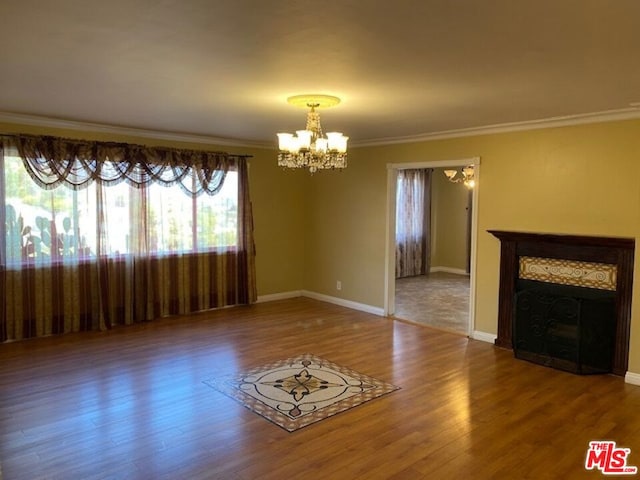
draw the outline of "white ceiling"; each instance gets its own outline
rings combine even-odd
[[[322,92],[342,97],[342,104],[321,112],[324,129],[344,131],[356,144],[446,131],[608,111],[630,111],[640,100],[640,0],[154,0],[1,0],[0,5],[0,111],[119,126],[202,135],[250,143],[275,144],[275,132],[303,128],[306,111],[286,104],[288,95]]]

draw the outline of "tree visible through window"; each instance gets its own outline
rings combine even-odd
[[[63,262],[68,258],[91,258],[100,254],[113,255],[136,254],[142,241],[144,251],[159,255],[187,252],[199,252],[235,248],[238,240],[238,177],[235,171],[228,171],[222,189],[215,195],[202,194],[197,196],[186,193],[177,186],[166,187],[159,184],[153,184],[145,188],[134,188],[125,183],[108,186],[92,183],[85,189],[75,191],[63,185],[51,190],[43,190],[31,180],[19,157],[4,156],[7,266],[29,262]],[[104,223],[98,221],[99,214],[103,216]],[[102,244],[98,250],[99,240]]]

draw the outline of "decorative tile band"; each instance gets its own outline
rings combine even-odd
[[[616,291],[617,275],[617,265],[569,260],[522,256],[519,260],[519,278],[544,282],[613,291]]]

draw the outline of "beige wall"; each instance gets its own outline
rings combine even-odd
[[[632,237],[640,236],[640,184],[637,180],[640,172],[640,120],[624,121],[404,144],[351,149],[346,171],[320,174],[311,179],[305,260],[305,288],[323,294],[331,295],[382,308],[384,301],[387,164],[461,159],[479,156],[481,161],[478,197],[477,276],[475,311],[476,330],[496,334],[499,264],[499,243],[486,229],[496,229]],[[631,332],[630,371],[640,373],[640,282],[635,282]],[[335,279],[343,280],[342,292],[335,290]],[[640,255],[636,255],[636,272],[640,272]]]
[[[453,183],[447,180],[444,174],[444,169],[438,168],[433,170],[432,183],[432,212],[431,219],[432,235],[431,268],[443,267],[457,270],[466,271],[467,265],[467,210],[469,195],[469,190],[461,183]]]
[[[257,288],[258,296],[290,291],[300,290],[303,284],[304,258],[303,228],[306,195],[305,191],[309,177],[305,172],[297,171],[284,172],[276,166],[274,150],[255,148],[220,146],[197,143],[185,143],[104,133],[13,125],[0,123],[0,132],[9,133],[27,133],[56,135],[71,138],[80,138],[199,149],[226,151],[231,153],[252,155],[249,171],[254,220],[255,238],[257,252],[256,261]]]

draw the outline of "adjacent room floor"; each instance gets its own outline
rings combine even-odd
[[[469,276],[442,272],[434,272],[426,275],[396,279],[396,300],[395,317],[401,319],[423,324],[457,333],[468,334],[470,281]]]

